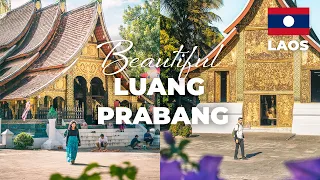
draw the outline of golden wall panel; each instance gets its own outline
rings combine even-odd
[[[243,113],[244,125],[252,127],[251,126],[255,127],[260,126],[260,95],[245,94],[244,96],[243,109]]]
[[[214,102],[214,98],[215,84],[216,84],[215,79],[214,71],[208,71],[207,76],[207,82],[206,80],[207,86],[207,90],[205,90],[205,94],[207,95],[207,103],[212,103]]]
[[[318,52],[313,48],[311,47],[310,46],[308,51],[303,51],[302,54],[302,66],[303,68],[316,69],[320,69],[320,52]]]
[[[292,95],[277,95],[277,126],[280,127],[290,127],[292,126],[293,114],[294,96]]]
[[[98,53],[97,44],[93,44],[89,43],[82,49],[82,55],[87,56],[94,57],[98,57]]]
[[[74,77],[72,71],[67,74],[67,90],[66,95],[67,105],[68,109],[73,109],[75,107],[74,102]]]
[[[100,78],[103,83],[104,88],[106,88],[105,76],[102,71],[103,70],[101,66],[102,61],[94,60],[80,59],[72,70],[74,75],[74,77],[81,76],[85,78],[87,82],[87,88],[90,89],[91,85],[90,83],[92,79],[96,77]]]
[[[221,100],[221,91],[220,93],[221,89],[221,73],[216,71],[214,73],[214,79],[215,77],[214,83],[215,81],[214,88],[215,86],[214,96],[215,102],[220,102]]]
[[[300,94],[301,86],[300,88],[301,70],[301,51],[295,51],[294,54],[294,61],[293,74],[294,78],[293,82],[294,86],[293,88],[294,92],[294,100],[296,101],[300,101]]]
[[[256,6],[260,6],[259,10],[256,13],[256,14],[252,20],[249,24],[249,26],[253,26],[258,27],[256,26],[260,27],[263,26],[267,27],[268,25],[268,8],[273,7],[278,7],[276,0],[255,0],[255,2]],[[254,14],[250,14],[251,16]],[[251,9],[250,11],[252,11]]]
[[[232,69],[234,70],[229,71],[229,73],[227,74],[229,74],[228,78],[229,82],[228,81],[229,89],[229,94],[228,92],[229,101],[227,102],[237,102],[237,88],[236,79],[237,81],[236,74],[236,70]]]
[[[244,77],[245,81],[244,86],[245,91],[292,91],[293,89],[293,63],[291,62],[288,62],[284,63],[249,63],[245,64],[245,73]]]
[[[254,60],[252,61],[261,60],[280,60],[293,59],[293,52],[291,51],[279,50],[281,51],[269,51],[268,48],[268,40],[271,40],[273,43],[273,47],[276,47],[281,40],[282,40],[288,43],[289,41],[293,40],[293,36],[269,36],[267,30],[257,30],[253,31],[245,31],[244,36],[245,34],[245,56],[246,60]]]
[[[228,44],[222,51],[219,55],[217,59],[214,64],[214,68],[228,68],[236,66],[237,60],[237,48],[239,40],[239,39],[237,36],[233,38],[232,42],[228,43]]]
[[[307,103],[311,102],[311,71],[309,70],[302,70],[301,73],[301,95],[300,99],[301,103]]]
[[[202,72],[199,77],[200,78],[204,80],[204,84],[202,85],[204,85],[204,89],[205,93],[199,96],[199,99],[201,103],[205,103],[209,101],[208,100],[207,93],[205,92],[211,91],[210,87],[207,86],[211,83],[209,83],[207,77],[208,79],[207,74],[209,73],[205,72]]]
[[[236,90],[237,94],[237,98],[236,101],[243,101],[243,97],[244,79],[244,68],[245,54],[244,56],[245,51],[244,49],[245,45],[244,32],[243,30],[241,33],[240,31],[240,36],[238,45],[237,52],[238,57],[237,57],[236,82],[237,89]]]

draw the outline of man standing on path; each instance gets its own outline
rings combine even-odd
[[[235,133],[234,131],[235,138],[234,136],[235,140],[235,145],[236,143],[234,158],[236,160],[238,160],[238,153],[239,147],[240,145],[242,158],[243,160],[247,160],[247,159],[244,152],[244,142],[245,138],[244,140],[243,127],[243,121],[241,117],[239,119],[238,117],[238,122],[235,127],[234,129]]]

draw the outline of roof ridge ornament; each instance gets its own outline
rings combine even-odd
[[[41,0],[34,0],[35,6],[37,10],[41,9]]]
[[[66,0],[57,0],[57,1],[60,5],[61,12],[63,13],[67,11],[66,8]]]
[[[102,0],[96,0],[97,4],[98,4],[97,7],[98,13],[101,14],[102,10]]]

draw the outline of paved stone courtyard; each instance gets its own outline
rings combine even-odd
[[[50,175],[57,172],[75,178],[79,176],[87,165],[93,162],[97,162],[101,167],[95,171],[108,171],[108,167],[113,164],[119,165],[126,161],[129,161],[139,169],[137,177],[138,180],[159,180],[160,178],[159,155],[158,150],[136,150],[124,149],[128,152],[90,152],[92,149],[81,149],[78,153],[75,165],[71,165],[66,162],[66,155],[65,151],[29,150],[20,150],[0,149],[0,179],[17,180],[42,180],[49,179]],[[110,176],[104,175],[102,179],[112,179]]]
[[[290,173],[283,164],[285,161],[308,158],[320,157],[320,136],[296,136],[292,137],[292,134],[260,133],[245,133],[246,140],[245,143],[245,152],[249,158],[247,161],[243,160],[239,160],[237,161],[233,159],[234,151],[234,145],[231,134],[195,134],[189,138],[191,142],[187,147],[186,151],[194,161],[198,161],[202,155],[208,154],[215,155],[223,155],[223,161],[221,167],[221,177],[225,179],[250,180],[266,180],[283,179],[289,177]],[[161,140],[161,146],[165,146],[163,139]],[[240,151],[238,157],[241,157]]]

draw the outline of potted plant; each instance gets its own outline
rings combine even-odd
[[[56,120],[58,116],[57,117],[57,113],[53,107],[52,106],[49,110],[48,115],[47,113],[47,118],[48,120],[53,119],[55,119]]]

